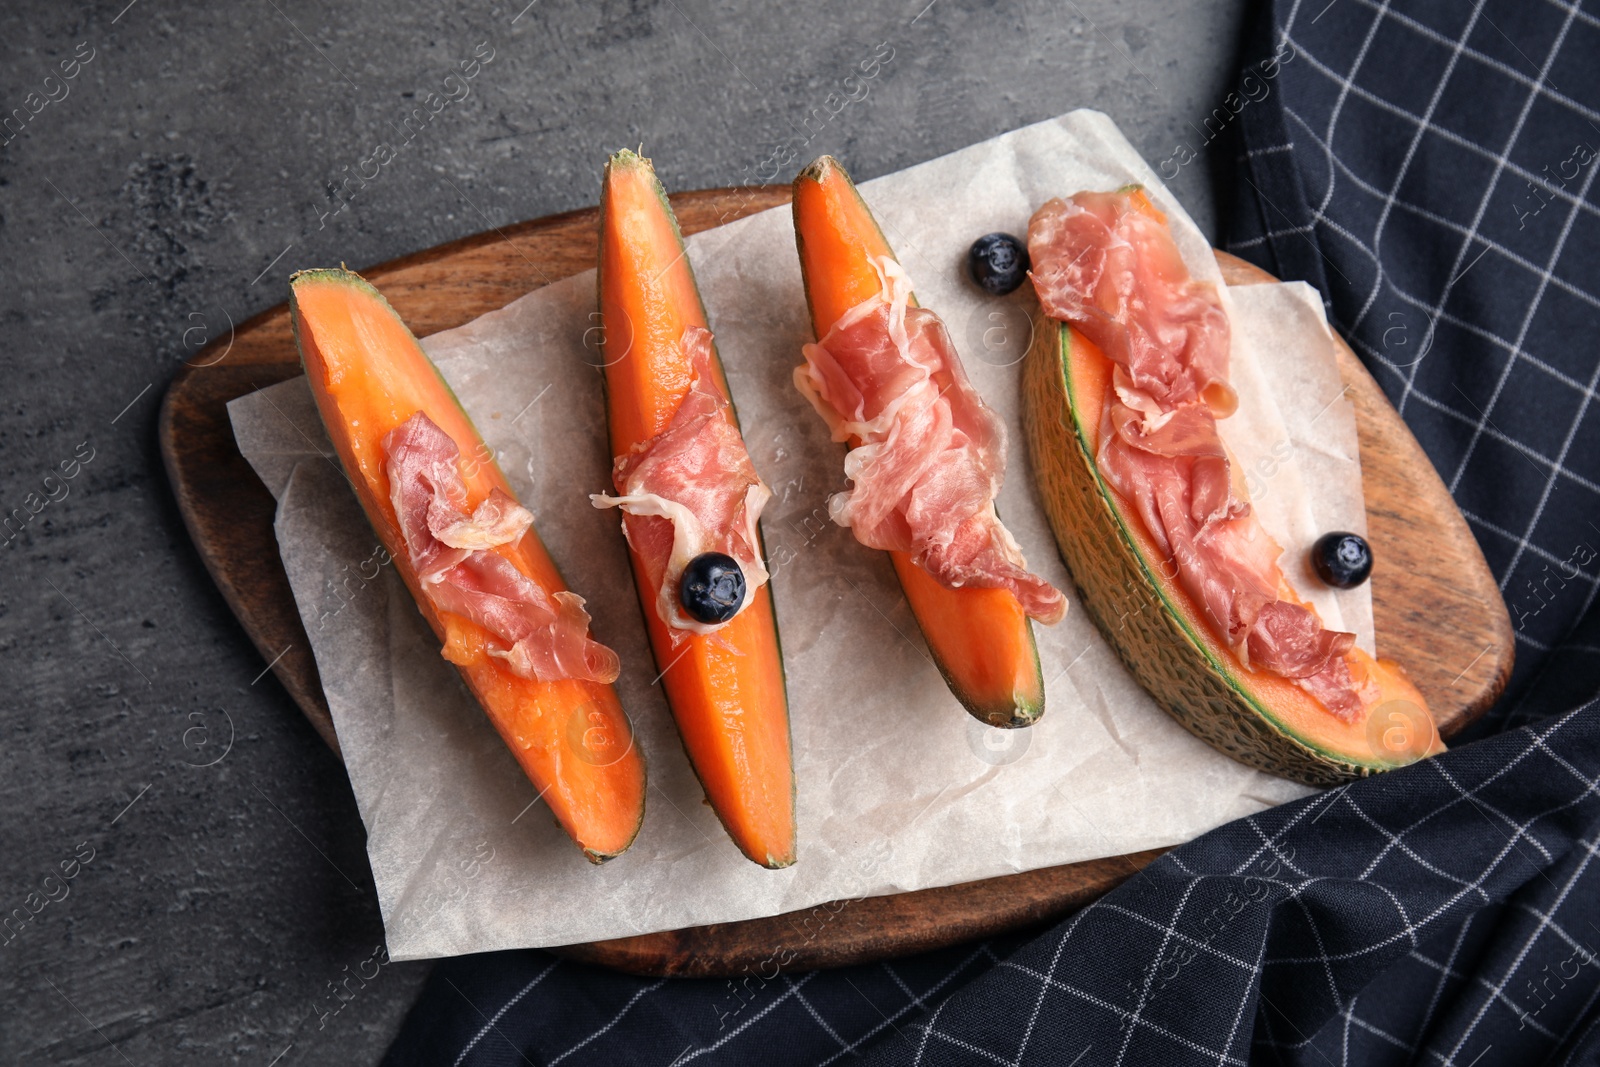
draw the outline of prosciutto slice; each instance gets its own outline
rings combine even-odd
[[[466,489],[459,470],[457,443],[420,410],[382,439],[390,493],[410,565],[434,607],[462,616],[482,627],[507,646],[488,650],[518,676],[547,682],[567,678],[610,683],[619,676],[620,662],[614,651],[590,638],[583,598],[565,590],[550,595],[495,549],[519,541],[531,526],[533,515],[497,487],[469,515]]]
[[[1164,223],[1141,209],[1130,191],[1112,193],[1087,192],[1048,202],[1032,216],[1028,237],[1033,283],[1046,313],[1077,328],[1115,364],[1102,418],[1097,464],[1109,484],[1131,504],[1175,571],[1176,580],[1204,610],[1213,631],[1248,666],[1294,680],[1342,721],[1356,721],[1365,702],[1345,660],[1355,635],[1326,629],[1314,611],[1296,599],[1276,563],[1282,552],[1232,485],[1230,461],[1217,430],[1217,420],[1233,413],[1238,401],[1228,381],[1229,324],[1214,286],[1191,278]]]
[[[908,552],[917,564],[947,587],[1005,588],[1013,593],[1029,616],[1051,625],[1063,618],[1068,603],[1059,591],[1030,572],[1019,547],[999,519],[993,504],[1005,477],[1005,426],[975,391],[938,316],[925,309],[910,307],[911,283],[902,269],[889,257],[874,260],[883,289],[847,312],[820,342],[803,347],[805,362],[794,370],[794,383],[829,425],[835,442],[856,441],[844,462],[852,487],[829,498],[830,517],[868,547]]]
[[[754,592],[770,579],[760,552],[758,519],[771,493],[755,470],[728,402],[714,382],[712,334],[701,327],[687,326],[679,342],[691,368],[691,384],[685,397],[664,431],[614,460],[613,483],[619,495],[593,494],[590,499],[597,508],[622,508],[624,535],[642,563],[650,585],[656,590],[656,613],[672,630],[708,634],[728,623],[704,624],[682,612],[678,590],[684,568],[698,555],[715,551],[734,558],[744,575],[747,590],[738,612],[742,612],[755,600]]]

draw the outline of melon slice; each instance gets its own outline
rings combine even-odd
[[[1378,694],[1355,723],[1342,722],[1291,680],[1247,668],[1213,633],[1201,609],[1171,577],[1173,567],[1146,531],[1135,508],[1105,481],[1095,465],[1100,421],[1113,365],[1082,333],[1041,313],[1036,316],[1033,344],[1024,362],[1024,424],[1043,502],[1057,541],[1085,605],[1104,636],[1159,705],[1199,738],[1249,766],[1312,785],[1332,785],[1403,765],[1444,750],[1425,701],[1397,663],[1352,649],[1347,658],[1356,681],[1373,681]]]
[[[973,717],[988,725],[1004,728],[1029,727],[1040,719],[1045,710],[1045,688],[1032,623],[1015,596],[1005,588],[948,588],[923,570],[907,552],[890,551],[891,562],[935,664],[955,697]],[[793,217],[807,300],[816,338],[823,338],[847,311],[880,291],[882,284],[871,260],[880,257],[895,258],[891,247],[844,168],[830,156],[822,156],[802,171],[793,182]]]
[[[795,784],[786,689],[770,583],[756,590],[748,607],[711,635],[670,631],[656,610],[656,596],[641,557],[629,547],[645,622],[667,700],[691,762],[712,807],[740,851],[753,862],[776,870],[796,860]],[[603,344],[608,427],[614,456],[626,455],[666,428],[687,394],[692,370],[680,341],[687,327],[709,328],[675,215],[649,160],[625,149],[610,157],[603,174],[597,297],[606,329]],[[714,354],[716,385],[731,402],[721,364]]]
[[[475,622],[440,608],[411,565],[392,500],[382,444],[385,435],[421,411],[456,442],[469,512],[497,490],[511,497],[512,489],[465,411],[400,317],[372,285],[351,271],[325,269],[300,271],[291,277],[290,311],[294,335],[317,407],[345,472],[367,516],[423,615],[473,694],[558,823],[594,863],[619,855],[635,840],[644,816],[646,764],[612,685],[573,678],[544,681],[517,675],[495,654],[497,639]],[[530,528],[520,540],[495,549],[550,595],[567,588],[535,531]]]

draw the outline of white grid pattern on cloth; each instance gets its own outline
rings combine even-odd
[[[812,1002],[802,990],[822,972],[811,972],[797,976],[782,975],[783,985],[775,997],[737,1025],[713,1039],[697,1045],[692,1043],[669,1061],[672,1067],[679,1067],[709,1056],[718,1056],[748,1033],[759,1030],[764,1021],[774,1016],[788,1003],[797,1004],[819,1031],[827,1035],[834,1048],[816,1059],[816,1067],[824,1067],[847,1058],[859,1057],[862,1046],[887,1035],[886,1031],[897,1030],[900,1022],[909,1016],[926,1010],[929,1002],[960,976],[967,973],[980,958],[996,959],[989,944],[985,942],[969,949],[919,993],[908,985],[890,963],[878,963],[872,970],[883,973],[905,998],[905,1002],[887,1012],[855,984],[850,982],[853,994],[872,1007],[878,1018],[852,1039],[847,1040],[825,1010]],[[619,1011],[581,1044],[587,1044],[601,1032],[610,1030],[621,1016]],[[667,981],[659,981],[643,992],[654,992]],[[636,993],[621,1011],[626,1011],[640,995]]]
[[[1472,915],[1463,923],[1452,941],[1449,955],[1441,965],[1414,949],[1410,956],[1438,969],[1438,978],[1430,995],[1427,1010],[1418,1029],[1421,1033],[1426,1031],[1440,1005],[1448,979],[1454,977],[1459,979],[1466,977],[1453,969],[1455,962],[1477,917]],[[1493,988],[1485,981],[1485,988]]]
[[[1385,198],[1385,208],[1398,207],[1465,236],[1463,250],[1477,240],[1509,262],[1535,273],[1543,284],[1553,284],[1586,303],[1600,309],[1600,298],[1578,285],[1557,277],[1510,249],[1477,236],[1475,229],[1403,200],[1393,193],[1383,194],[1363,180],[1334,154],[1328,137],[1317,135],[1292,111],[1287,117],[1296,122],[1320,149],[1332,170],[1336,170],[1371,194]],[[1600,216],[1600,209],[1586,200],[1550,183],[1545,177],[1514,164],[1446,128],[1429,125],[1426,120],[1358,86],[1350,89],[1369,103],[1415,125],[1417,135],[1426,132],[1458,147],[1481,155],[1524,180],[1541,184],[1547,191],[1569,203],[1572,208]],[[1519,344],[1442,310],[1448,291],[1432,304],[1389,283],[1388,290],[1407,304],[1427,313],[1430,323],[1442,320],[1476,332],[1517,359],[1523,359],[1578,391],[1593,392],[1593,385],[1587,386],[1519,348]],[[1377,267],[1381,260],[1372,248],[1330,218],[1318,214],[1306,225],[1271,230],[1235,245],[1245,249],[1283,235],[1300,235],[1323,226],[1342,238]],[[1367,356],[1399,375],[1402,370],[1416,366],[1398,364],[1382,351],[1362,345]],[[1297,45],[1297,58],[1303,57],[1327,76],[1344,84],[1340,76],[1301,45]],[[1406,387],[1396,404],[1402,412],[1415,386],[1412,376],[1402,376]],[[1292,151],[1293,144],[1253,150],[1252,156],[1278,150]],[[1344,326],[1353,336],[1361,321],[1361,317]],[[1450,406],[1428,397],[1431,402],[1453,412]],[[1493,181],[1486,188],[1486,195],[1494,189]],[[1378,282],[1386,281],[1379,267]],[[1588,108],[1577,112],[1588,118]],[[1458,282],[1461,275],[1453,272],[1452,279]],[[1360,315],[1370,308],[1372,296]],[[1565,97],[1552,97],[1566,103]],[[1454,265],[1459,268],[1461,254]]]
[[[779,1007],[784,1001],[798,992],[800,988],[815,977],[816,971],[802,976],[798,981],[789,981],[787,987],[778,997],[712,1044],[693,1050],[673,1061],[673,1067],[687,1063],[716,1051],[736,1038],[772,1011]]]
[[[1143,1022],[1143,1014],[1152,994],[1151,986],[1156,976],[1154,971],[1148,971],[1130,1020],[1134,1025],[1128,1026],[1114,1062],[1114,1067],[1121,1067],[1138,1025]],[[1179,896],[1170,919],[1161,932],[1162,936],[1156,947],[1156,958],[1161,958],[1165,955],[1169,942],[1177,935],[1177,926],[1192,895],[1202,882],[1197,879],[1188,884]],[[1037,1005],[1018,1057],[1019,1061],[1038,1017],[1038,1009],[1042,1004],[1044,993],[1041,989],[1040,1005]]]
[[[868,1041],[874,1039],[885,1029],[894,1025],[898,1020],[914,1011],[924,1010],[928,999],[941,991],[981,955],[987,955],[992,962],[999,961],[986,941],[971,955],[933,984],[925,993],[912,995],[910,989],[905,989],[910,998],[907,1004],[890,1016],[885,1017],[882,1023],[874,1026],[860,1037],[833,1056],[819,1063],[817,1067],[826,1067],[845,1055],[853,1054]],[[918,1050],[919,1059],[927,1038],[925,1032],[922,1046]]]
[[[839,1035],[834,1027],[819,1013],[814,1005],[809,1001],[790,975],[782,975],[785,982],[790,988],[795,998],[822,1030],[842,1048],[847,1047],[848,1043]]]
[[[1475,240],[1479,239],[1478,228],[1481,223],[1507,164],[1507,160],[1518,140],[1551,64],[1559,53],[1566,28],[1564,24],[1562,32],[1552,46],[1544,67],[1540,71],[1538,82],[1530,88],[1502,151],[1494,157],[1495,168],[1487,181],[1472,220],[1448,274],[1452,281],[1446,284],[1430,313],[1430,321],[1441,311],[1450,294],[1455,281],[1463,276],[1463,263]],[[1430,120],[1438,102],[1442,97],[1449,78],[1485,6],[1482,0],[1473,6],[1472,17],[1462,30],[1459,39],[1453,44],[1450,64],[1426,115],[1416,117],[1418,131],[1411,150],[1420,142],[1424,133],[1434,127]],[[1356,332],[1382,286],[1381,270],[1366,305],[1349,327],[1350,332]],[[1374,262],[1382,263],[1377,249],[1383,226],[1381,222],[1374,236],[1370,250]],[[1391,205],[1405,176],[1403,170],[1396,178],[1387,203]],[[1450,485],[1453,491],[1463,468],[1458,467],[1456,476],[1451,479]],[[1378,16],[1379,23],[1388,13],[1387,3]],[[1520,350],[1521,336],[1512,346],[1513,351]],[[1524,332],[1533,312],[1530,307],[1529,318],[1524,321]],[[1314,214],[1319,218],[1324,214],[1320,207]],[[1331,129],[1327,140],[1332,143]],[[1329,199],[1332,194],[1332,186],[1330,182]],[[1507,371],[1512,364],[1508,359]],[[1569,13],[1568,24],[1572,21]]]
[[[1513,962],[1494,989],[1491,998],[1484,1000],[1473,1017],[1471,1023],[1448,1054],[1440,1056],[1442,1062],[1449,1063],[1460,1053],[1492,1005],[1502,997],[1505,984],[1509,982],[1550,922],[1550,915],[1541,915],[1539,924],[1517,953]],[[1592,846],[1587,852],[1584,862],[1576,866],[1565,885],[1560,888],[1555,907],[1559,907],[1588,866],[1588,861],[1593,859],[1594,852]]]
[[[1431,303],[1413,295],[1390,280],[1384,290],[1400,298],[1402,302],[1426,314],[1431,327],[1441,321],[1469,330],[1506,352],[1513,362],[1520,358],[1579,392],[1593,388],[1520,349],[1515,341],[1508,340],[1479,325],[1443,310],[1449,291]],[[1421,392],[1415,385],[1414,376],[1401,374],[1420,365],[1421,359],[1409,364],[1399,364],[1386,353],[1365,343],[1351,326],[1342,331],[1372,359],[1401,378],[1405,389],[1395,403],[1403,415],[1407,401],[1414,396],[1471,422],[1452,407]],[[1333,219],[1322,218],[1302,226],[1268,231],[1259,237],[1240,242],[1236,247],[1247,248],[1282,235],[1299,235],[1322,228],[1351,245],[1377,267],[1379,261],[1371,248]],[[1484,240],[1486,248],[1516,266],[1522,267],[1540,277],[1541,282],[1555,285],[1579,299],[1600,309],[1600,299],[1574,284],[1557,277],[1508,248]],[[1465,235],[1464,249],[1474,240],[1483,240],[1469,227],[1397,198],[1394,205],[1440,226]],[[1290,114],[1332,162],[1333,169],[1341,171],[1364,191],[1382,196],[1334,155],[1330,145],[1310,131],[1296,115]],[[1465,138],[1434,128],[1443,139],[1482,151]],[[1384,107],[1415,121],[1416,117],[1374,97]],[[1552,461],[1529,449],[1530,454],[1548,464]],[[1452,283],[1461,281],[1465,271],[1452,275]],[[1600,210],[1584,202],[1584,207],[1600,216]],[[1314,64],[1317,60],[1307,52],[1301,54]]]
[[[553,961],[496,1011],[492,1017],[488,1018],[484,1025],[464,1046],[453,1062],[453,1067],[460,1067],[468,1055],[496,1025],[502,1017],[558,966],[560,961]]]
[[[1520,752],[1491,770],[1476,785],[1466,789],[1444,770],[1439,774],[1456,795],[1441,808],[1417,819],[1393,834],[1357,880],[1366,880],[1386,852],[1403,847],[1403,840],[1443,811],[1462,804],[1476,809],[1504,840],[1496,855],[1470,879],[1446,875],[1463,888],[1445,904],[1414,922],[1401,910],[1401,928],[1390,940],[1405,939],[1413,956],[1421,956],[1419,931],[1426,926],[1445,923],[1463,897],[1476,894],[1483,900],[1482,885],[1509,863],[1528,862],[1542,872],[1542,867],[1519,847],[1524,841],[1545,852],[1532,827],[1562,810],[1583,803],[1600,790],[1600,777],[1588,778],[1552,749],[1547,740],[1581,712],[1573,712],[1530,732]],[[1555,806],[1520,820],[1512,819],[1480,795],[1534,755],[1550,757],[1584,788]],[[1577,942],[1551,918],[1579,880],[1587,874],[1596,845],[1584,841],[1585,860],[1573,868],[1548,912],[1536,912],[1539,922],[1497,985],[1488,985],[1488,999],[1456,1041],[1456,1052],[1467,1046],[1488,1007],[1498,1002],[1514,1013],[1523,1009],[1503,992],[1505,983],[1518,973],[1518,965],[1538,938],[1554,928],[1569,945]],[[1079,923],[1097,912],[1126,909],[1106,900],[1090,906],[1063,929],[1054,948],[1048,970],[1033,969],[1010,959],[999,966],[1039,981],[1041,998],[1053,989],[1110,1013],[1134,1015],[1102,998],[1055,976]],[[1338,1010],[1345,1053],[1339,1064],[1359,1063],[1348,1056],[1351,1025],[1411,1054],[1417,1051],[1416,1042],[1394,1034],[1359,1014],[1357,996]],[[1317,956],[1264,959],[1249,970],[1255,974],[1267,967],[1307,963],[1320,965],[1329,976],[1335,1001],[1339,996],[1331,965],[1380,950],[1381,941],[1352,952],[1332,953],[1322,950]],[[1231,1053],[1232,1035],[1223,1050],[1203,1047],[1150,1021],[1133,1016],[1134,1027],[1152,1032],[1220,1064],[1246,1062]],[[1433,966],[1439,975],[1430,996],[1427,1019],[1433,1017],[1471,922],[1466,920],[1457,928],[1449,959]],[[1262,1012],[1259,1017],[1269,1030],[1261,1045],[1288,1051],[1311,1048],[1319,1034],[1301,1035],[1297,1041],[1282,1041],[1271,1037],[1272,1012]],[[916,1024],[923,1032],[924,1047],[933,1038],[963,1048],[975,1047],[970,1040],[940,1030],[938,1011],[924,1024]],[[1272,847],[1313,807],[1306,805],[1289,824],[1270,836],[1256,823],[1258,816],[1244,821]],[[1290,888],[1289,899],[1301,904],[1302,891],[1322,880],[1311,877]],[[1163,940],[1180,935],[1177,928],[1181,907],[1163,929]],[[1443,1055],[1430,1048],[1429,1055],[1443,1063],[1455,1063],[1455,1052]],[[1251,983],[1237,1005],[1241,1016],[1249,1008]],[[1007,1061],[986,1049],[985,1060],[1021,1064],[1023,1058]],[[1185,900],[1202,876],[1193,876],[1181,899]],[[1528,1024],[1554,1038],[1555,1034],[1533,1020]],[[1500,816],[1507,828],[1496,827],[1489,814]],[[1307,922],[1316,931],[1315,918],[1306,910]],[[1153,926],[1155,921],[1138,914],[1137,919]],[[1249,859],[1234,869],[1249,870]],[[1366,815],[1358,805],[1351,809]]]
[[[545,1067],[554,1067],[611,1031],[632,1008],[643,998],[666,984],[667,979],[662,978],[650,985],[638,989],[605,1024],[594,1030],[564,1052],[549,1060]]]

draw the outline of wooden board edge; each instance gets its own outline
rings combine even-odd
[[[860,965],[941,948],[1055,922],[1107,893],[1170,850],[1159,848],[951,885],[884,896],[846,899],[769,917],[551,948],[546,951],[571,960],[650,977],[733,977],[803,971]],[[925,915],[929,912],[960,916],[942,923]]]

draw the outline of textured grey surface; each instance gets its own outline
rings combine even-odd
[[[801,161],[826,150],[866,179],[1081,105],[1106,110],[1154,164],[1222,101],[1239,41],[1243,1],[1098,0],[770,5],[761,0],[437,5],[404,0],[336,6],[299,0],[76,2],[11,0],[0,14],[0,141],[0,322],[0,511],[28,519],[0,535],[0,912],[18,917],[0,935],[0,1063],[376,1063],[428,966],[392,963],[336,1001],[331,984],[372,968],[382,936],[357,814],[340,767],[302,720],[229,614],[191,549],[162,474],[153,431],[161,390],[205,338],[283,299],[290,270],[342,261],[360,267],[505,223],[592,204],[604,152],[642,142],[672,189],[768,178],[773,150],[787,142]],[[330,193],[432,93],[451,101],[351,198]],[[1172,183],[1203,227],[1212,227],[1211,159],[1202,156]],[[847,106],[844,78],[886,45],[894,54]],[[494,56],[468,80],[445,78],[483,42]]]

